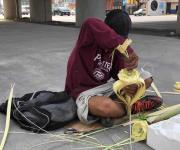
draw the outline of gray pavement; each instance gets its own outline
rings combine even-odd
[[[175,36],[176,34],[176,21],[157,21],[155,22],[149,22],[133,23],[132,28],[132,33],[138,33],[148,35],[169,36]]]
[[[149,34],[153,35],[168,36],[174,34],[176,31],[176,29],[177,15],[162,15],[160,16],[131,16],[131,19],[133,23],[132,26],[133,30],[131,31],[134,33]]]
[[[15,91],[14,96],[18,97],[26,93],[39,90],[47,90],[58,91],[63,90],[66,72],[66,63],[71,50],[76,41],[78,35],[79,29],[75,28],[55,26],[35,24],[15,22],[0,22],[0,90],[0,103],[4,102],[8,95],[11,83],[15,82]],[[179,39],[173,38],[148,35],[132,34],[130,36],[133,40],[133,47],[140,57],[140,67],[143,66],[154,74],[154,80],[160,91],[173,91],[173,85],[176,81],[180,81],[179,75],[180,73],[180,53],[179,51],[180,43]],[[33,150],[61,150],[72,149],[80,145],[61,142],[57,142],[39,146],[36,144],[57,140],[57,138],[53,138],[49,135],[45,135],[31,134],[31,133],[21,129],[12,121],[7,143],[4,150],[25,150],[29,148]],[[128,137],[127,128],[123,127],[119,128],[113,129],[94,135],[97,138],[103,143],[108,144],[113,143],[122,138]],[[163,95],[164,101],[170,105],[180,103],[180,96],[174,95]],[[143,143],[133,144],[133,150],[150,150],[150,148]],[[1,138],[5,123],[5,116],[0,113],[0,140]],[[61,129],[51,133],[61,133]],[[31,147],[35,144],[37,147]]]

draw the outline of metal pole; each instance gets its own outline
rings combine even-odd
[[[179,35],[180,35],[180,0],[179,1],[178,8],[177,17],[176,30],[176,34]]]
[[[122,11],[126,11],[126,0],[122,0]]]

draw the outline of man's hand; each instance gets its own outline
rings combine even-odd
[[[131,97],[132,98],[136,93],[138,89],[138,86],[135,84],[131,84],[131,85],[124,87],[121,91],[122,95],[124,93],[125,95],[125,93]],[[151,77],[149,78],[148,78],[144,80],[145,82],[146,89],[150,87],[152,82],[153,82],[153,78]]]
[[[121,91],[122,94],[126,94],[130,96],[132,98],[134,96],[138,89],[138,86],[136,84],[133,84],[129,85],[123,88]]]
[[[129,54],[129,58],[128,58],[124,56],[124,64],[125,68],[128,68],[126,69],[131,70],[137,68],[138,64],[138,61],[139,59],[135,52],[133,52]]]

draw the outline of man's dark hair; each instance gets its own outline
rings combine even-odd
[[[117,9],[113,10],[108,13],[107,14],[105,19],[105,23],[110,27],[118,34],[122,36],[127,37],[129,32],[131,28],[131,20],[128,14],[128,13],[125,12],[120,10],[121,9]]]

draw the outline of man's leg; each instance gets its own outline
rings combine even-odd
[[[88,103],[89,113],[92,115],[102,117],[114,118],[118,118],[124,116],[126,114],[125,109],[122,103],[118,103],[118,102],[112,100],[111,98],[103,96],[93,96],[89,99]]]

